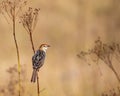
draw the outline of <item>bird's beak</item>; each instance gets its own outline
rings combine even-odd
[[[47,45],[47,47],[52,47],[49,45]]]

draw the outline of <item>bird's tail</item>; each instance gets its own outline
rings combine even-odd
[[[35,83],[36,82],[37,74],[37,70],[35,69],[33,69],[31,80],[31,82]]]

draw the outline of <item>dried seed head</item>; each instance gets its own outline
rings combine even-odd
[[[21,23],[22,23],[24,28],[25,28],[28,33],[32,32],[31,33],[33,32],[38,20],[39,9],[35,8],[34,10],[32,7],[29,7],[27,11],[20,17]]]
[[[5,1],[1,2],[1,5],[0,3],[2,10],[2,12],[8,13],[7,14],[12,20],[14,15],[17,16],[17,14],[21,11],[19,10],[23,8],[21,7],[24,7],[26,5],[27,1],[25,0],[3,0]],[[15,10],[15,14],[14,12]]]

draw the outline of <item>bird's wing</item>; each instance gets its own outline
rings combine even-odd
[[[45,52],[44,51],[38,50],[32,58],[33,66],[33,67],[37,67],[37,68],[41,66],[44,62],[45,56]]]

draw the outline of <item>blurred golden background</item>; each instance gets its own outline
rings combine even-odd
[[[82,50],[87,50],[93,46],[95,40],[99,37],[106,42],[114,42],[112,41],[119,42],[120,40],[120,31],[120,5],[119,7],[120,1],[118,0],[38,0],[32,1],[34,0],[29,0],[29,5],[34,8],[39,7],[40,9],[39,19],[34,33],[33,38],[36,50],[39,46],[39,45],[43,43],[47,43],[51,45],[51,47],[47,52],[47,57],[44,66],[40,70],[39,74],[40,80],[40,88],[41,90],[45,88],[45,90],[41,92],[41,96],[100,96],[102,92],[107,91],[111,88],[117,87],[118,82],[113,72],[102,62],[100,62],[100,68],[102,72],[101,76],[99,69],[94,63],[89,66],[85,62],[81,62],[79,58],[78,59],[76,55]],[[9,25],[1,14],[0,17],[0,63],[0,86],[2,87],[6,86],[9,81],[10,77],[6,70],[11,67],[17,64],[16,51],[13,38],[12,31],[12,27],[10,23]],[[35,96],[33,93],[37,95],[36,90],[36,84],[31,84],[30,80],[32,71],[32,64],[31,59],[33,54],[30,43],[28,34],[22,26],[22,25],[17,22],[16,27],[17,38],[19,46],[20,52],[21,64],[25,67],[26,73],[26,79],[23,84],[25,86],[25,90],[31,94],[30,96]],[[118,70],[119,73],[119,66],[117,66]]]

